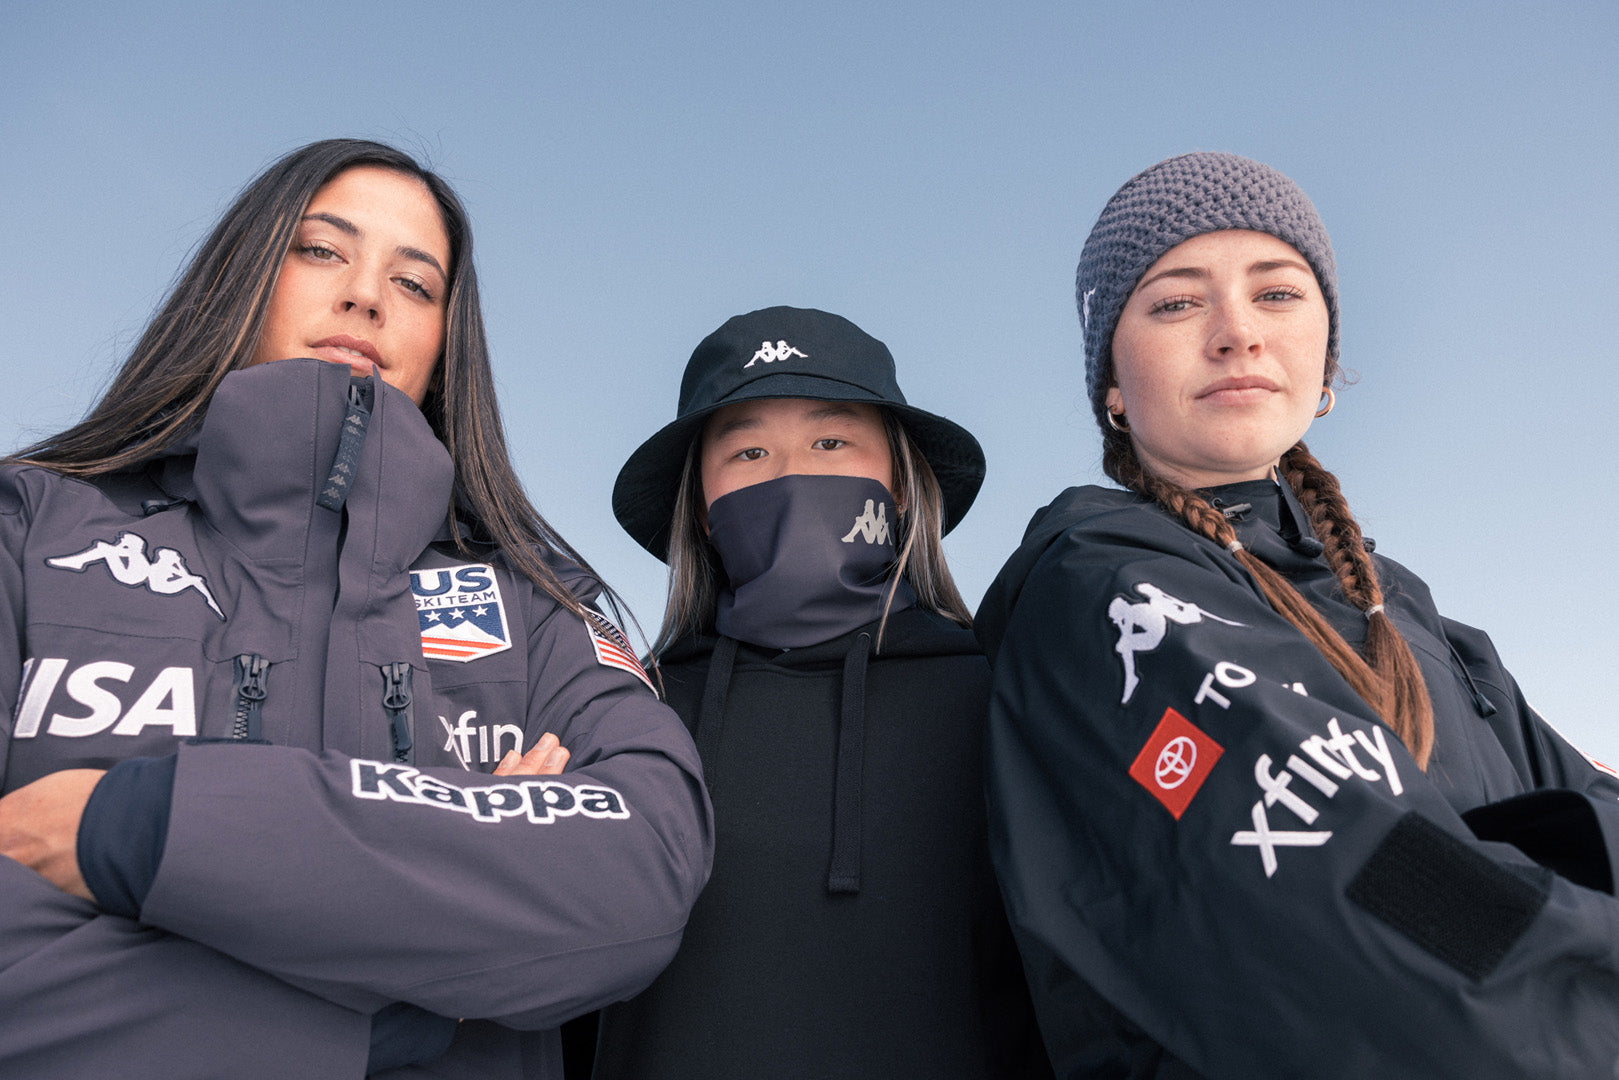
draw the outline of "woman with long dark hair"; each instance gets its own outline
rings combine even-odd
[[[708,866],[708,811],[690,738],[656,697],[618,630],[593,607],[601,582],[530,504],[508,460],[483,332],[467,217],[450,187],[402,153],[377,143],[332,139],[289,153],[248,186],[207,238],[103,397],[80,424],[12,455],[0,470],[0,582],[8,615],[0,643],[0,1009],[0,1072],[38,1077],[560,1076],[557,1027],[566,1018],[635,991],[668,960]]]
[[[1332,410],[1339,373],[1337,276],[1330,241],[1312,204],[1292,181],[1268,166],[1230,154],[1194,153],[1163,161],[1128,181],[1104,208],[1081,254],[1078,282],[1089,397],[1103,438],[1103,467],[1121,489],[1072,488],[1040,512],[980,607],[977,627],[995,668],[989,739],[992,848],[1056,1070],[1061,1077],[1611,1076],[1619,1054],[1619,906],[1613,897],[1619,782],[1563,740],[1530,708],[1483,633],[1440,616],[1423,582],[1365,540],[1338,483],[1301,441],[1313,421]]]
[[[941,538],[965,516],[981,484],[985,462],[976,439],[959,425],[906,402],[888,348],[845,318],[815,309],[772,307],[734,317],[696,346],[682,380],[677,417],[632,453],[614,487],[614,513],[633,538],[670,565],[670,598],[655,649],[671,704],[695,735],[716,806],[717,850],[714,878],[696,906],[678,956],[647,991],[602,1013],[596,1080],[946,1078],[1038,1077],[1046,1072],[1026,992],[987,857],[980,746],[989,674],[945,560]]]

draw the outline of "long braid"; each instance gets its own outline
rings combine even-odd
[[[1367,614],[1366,661],[1388,684],[1390,711],[1381,715],[1425,769],[1434,741],[1432,705],[1421,672],[1408,644],[1383,607],[1384,594],[1358,525],[1348,507],[1335,476],[1324,468],[1301,441],[1282,457],[1282,474],[1300,499],[1347,600]]]
[[[1386,641],[1373,653],[1372,636],[1378,622],[1384,623],[1415,675],[1423,706],[1427,706],[1426,693],[1407,646],[1387,618],[1380,613],[1369,620],[1368,657],[1363,659],[1281,574],[1241,546],[1229,521],[1202,497],[1144,469],[1127,434],[1109,430],[1104,437],[1103,471],[1123,486],[1158,503],[1196,532],[1231,552],[1255,579],[1272,607],[1299,630],[1410,749],[1420,768],[1425,768],[1432,743],[1431,705],[1426,708],[1427,726],[1411,723],[1412,714],[1404,710],[1410,694],[1379,662],[1391,654]],[[1355,560],[1344,552],[1331,564],[1342,583],[1346,574],[1360,579],[1368,576],[1380,599],[1381,592],[1355,526],[1333,478],[1306,453],[1316,505],[1332,504],[1333,521],[1340,533],[1353,535],[1353,543],[1339,542],[1340,549],[1359,549],[1361,570],[1339,568]],[[1328,482],[1333,495],[1323,498],[1319,493]]]

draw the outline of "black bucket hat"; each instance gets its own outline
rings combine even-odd
[[[910,435],[938,479],[944,503],[943,531],[947,533],[966,515],[982,483],[986,465],[980,444],[968,431],[953,422],[908,405],[896,381],[894,359],[886,346],[843,317],[813,309],[772,307],[733,317],[699,344],[686,365],[675,419],[642,444],[621,468],[611,497],[615,516],[630,536],[662,561],[667,559],[671,520],[688,449],[710,415],[723,406],[752,399],[788,397],[867,403],[889,409]]]

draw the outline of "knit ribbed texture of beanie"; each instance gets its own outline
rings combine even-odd
[[[1227,229],[1253,230],[1275,236],[1296,248],[1313,270],[1329,312],[1328,371],[1337,369],[1339,318],[1335,264],[1329,237],[1311,201],[1292,180],[1269,166],[1240,156],[1215,152],[1197,152],[1174,157],[1154,165],[1126,182],[1104,207],[1084,246],[1076,275],[1076,293],[1084,333],[1087,390],[1098,424],[1106,429],[1105,395],[1112,378],[1111,342],[1121,311],[1143,274],[1169,249],[1194,236]]]

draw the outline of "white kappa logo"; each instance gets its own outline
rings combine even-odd
[[[1193,772],[1197,757],[1197,748],[1194,740],[1180,735],[1164,746],[1157,757],[1154,774],[1155,782],[1164,790],[1172,790],[1182,785]]]
[[[115,581],[130,587],[144,587],[158,595],[174,595],[193,588],[200,593],[217,616],[224,622],[226,617],[208,587],[204,577],[190,572],[179,552],[171,548],[157,548],[149,559],[145,539],[132,532],[120,532],[116,543],[100,540],[76,554],[45,559],[48,566],[83,573],[91,564],[102,560]]]
[[[1139,681],[1135,666],[1135,653],[1152,651],[1164,640],[1169,622],[1190,625],[1208,619],[1228,625],[1239,626],[1243,624],[1216,616],[1200,609],[1197,605],[1179,600],[1150,583],[1139,583],[1134,588],[1148,600],[1133,603],[1125,596],[1117,596],[1108,604],[1108,618],[1118,627],[1120,637],[1115,649],[1121,658],[1124,670],[1124,690],[1121,704],[1128,703]]]
[[[752,367],[754,363],[761,361],[768,364],[786,360],[794,356],[801,358],[808,358],[806,354],[791,346],[784,340],[779,340],[773,345],[768,341],[762,342],[760,348],[743,368]]]
[[[878,504],[872,499],[866,499],[864,511],[856,519],[851,529],[841,540],[845,543],[852,543],[856,535],[861,535],[868,544],[889,544],[891,535],[886,516],[886,504]]]

